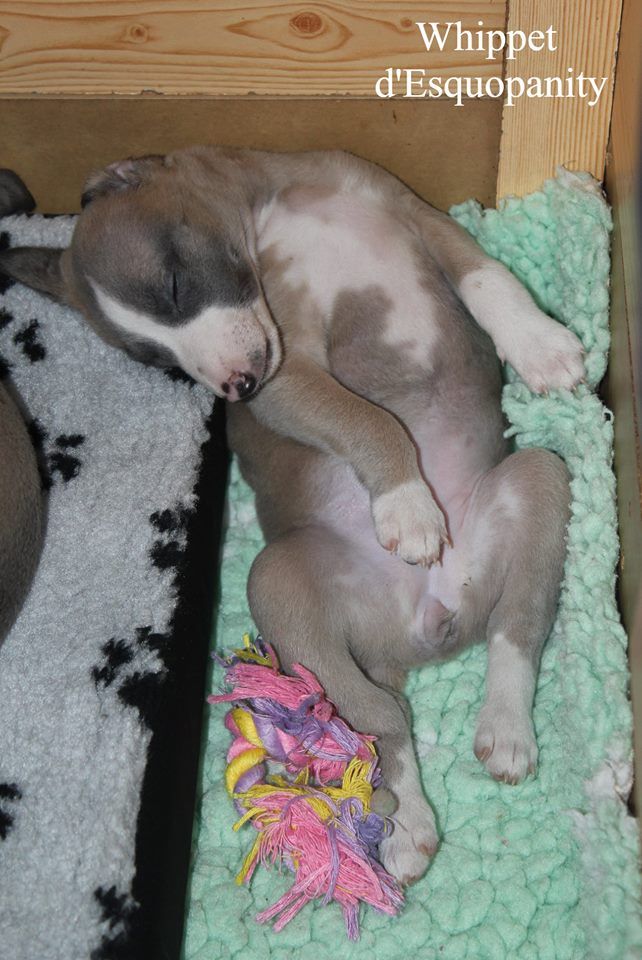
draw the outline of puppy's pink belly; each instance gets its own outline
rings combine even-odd
[[[368,492],[356,477],[352,467],[335,460],[328,461],[322,475],[314,477],[315,494],[312,521],[324,523],[346,538],[357,540],[362,546],[366,544],[374,549],[381,550],[375,534]],[[433,471],[436,481],[430,476],[429,483],[446,517],[451,535],[463,522],[469,496],[478,477],[470,472],[457,469],[455,450],[452,455],[435,466]],[[459,482],[453,481],[456,476]]]
[[[393,591],[404,612],[408,637],[426,655],[425,645],[433,640],[438,642],[442,624],[459,606],[462,585],[466,577],[464,551],[444,546],[441,565],[434,565],[428,569],[408,564],[382,547],[376,537],[367,492],[358,481],[350,467],[336,463],[323,478],[324,495],[314,513],[313,521],[324,525],[352,544],[355,568],[363,564],[363,576],[380,583],[383,591]]]
[[[315,479],[318,487],[317,505],[314,511],[314,520],[322,523],[351,539],[356,538],[360,540],[370,532],[374,538],[368,492],[359,482],[350,466],[334,460],[323,472],[323,476]]]

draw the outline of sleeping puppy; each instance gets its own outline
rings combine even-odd
[[[228,401],[228,439],[254,492],[267,545],[253,564],[248,587],[251,610],[260,632],[275,645],[285,670],[298,661],[314,671],[343,716],[358,730],[377,734],[384,784],[374,796],[376,810],[393,814],[394,830],[382,843],[382,863],[404,884],[421,877],[438,845],[434,816],[423,794],[411,740],[403,688],[407,670],[484,639],[489,643],[486,696],[477,724],[473,750],[494,777],[514,784],[537,767],[531,709],[541,647],[554,619],[563,567],[569,504],[568,473],[559,458],[541,448],[508,453],[500,405],[500,359],[508,361],[534,391],[574,387],[584,375],[582,348],[575,336],[541,312],[519,282],[500,264],[488,258],[463,230],[377,166],[340,152],[287,155],[205,147],[117,163],[90,178],[70,250],[9,250],[1,264],[11,275],[79,309],[103,337],[143,362],[179,366]]]
[[[40,554],[43,522],[41,485],[34,452],[26,427],[8,387],[0,382],[0,641],[1,645],[21,608],[30,587]],[[32,210],[34,205],[33,199],[18,177],[12,171],[0,170],[0,216]]]

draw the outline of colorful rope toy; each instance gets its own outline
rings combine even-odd
[[[324,905],[335,899],[342,907],[348,937],[355,941],[359,936],[358,912],[360,900],[387,914],[395,916],[404,901],[400,886],[376,860],[378,845],[391,824],[370,809],[371,796],[380,779],[373,737],[356,733],[340,718],[313,673],[298,664],[293,665],[294,677],[281,673],[274,649],[259,638],[254,642],[245,634],[244,647],[225,659],[218,658],[226,670],[226,682],[234,688],[229,693],[208,697],[208,703],[235,702],[235,706],[226,714],[225,723],[233,738],[227,757],[226,786],[241,816],[232,829],[237,830],[249,820],[259,832],[236,877],[237,883],[249,882],[258,864],[283,863],[296,875],[292,887],[278,901],[255,917],[260,923],[276,918],[274,929],[280,931],[308,901],[322,897]]]

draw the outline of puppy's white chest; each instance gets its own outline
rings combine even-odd
[[[341,194],[319,199],[310,188],[307,199],[303,189],[291,202],[277,202],[269,213],[259,235],[259,249],[273,251],[282,265],[284,281],[298,292],[308,292],[329,323],[338,297],[346,293],[383,293],[389,306],[385,332],[386,343],[392,348],[411,343],[417,361],[427,365],[430,356],[432,336],[429,324],[433,303],[429,292],[422,283],[408,233],[374,200]]]

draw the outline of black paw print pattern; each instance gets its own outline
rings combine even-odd
[[[107,924],[107,931],[104,935],[101,944],[91,954],[91,960],[131,960],[129,937],[132,924],[138,910],[138,905],[128,893],[119,893],[116,885],[108,887],[99,886],[94,892],[94,897],[101,909],[101,922]]]
[[[190,510],[181,505],[177,505],[173,510],[168,509],[157,511],[151,514],[150,521],[160,535],[151,548],[150,556],[154,566],[161,570],[174,569],[179,567],[184,555],[186,540],[186,529],[191,514]]]
[[[6,328],[14,319],[12,314],[5,308],[1,306],[0,311],[0,331]],[[0,353],[0,381],[6,378],[9,374],[11,370],[11,364]],[[0,284],[3,276],[0,273]]]
[[[101,649],[104,658],[101,664],[93,668],[92,673],[95,684],[104,688],[110,687],[122,672],[124,667],[132,661],[135,655],[135,651],[132,645],[126,640],[112,638],[105,643]]]
[[[86,438],[81,434],[61,434],[49,445],[49,434],[38,419],[33,419],[27,426],[38,457],[43,487],[46,491],[51,488],[58,478],[66,483],[77,477],[81,469],[82,462],[77,454],[78,449],[84,444]]]
[[[59,435],[54,442],[56,448],[49,453],[48,459],[50,472],[52,476],[57,473],[65,483],[76,477],[81,469],[81,460],[71,451],[76,450],[84,443],[85,438],[82,434]]]
[[[142,722],[151,728],[154,712],[157,706],[166,674],[164,670],[159,671],[141,670],[136,668],[136,658],[139,651],[146,650],[155,652],[164,664],[164,655],[172,635],[153,632],[151,625],[136,627],[134,640],[110,638],[101,648],[102,659],[91,671],[92,677],[97,689],[105,690],[114,685],[120,700],[126,705],[137,709]]]
[[[5,840],[12,828],[14,823],[15,813],[15,805],[22,797],[22,792],[15,783],[0,783],[0,840]]]
[[[35,363],[44,360],[46,356],[46,350],[39,338],[40,325],[38,319],[32,319],[25,327],[14,335],[13,341],[16,345],[21,346],[24,355],[29,359],[30,363]]]

